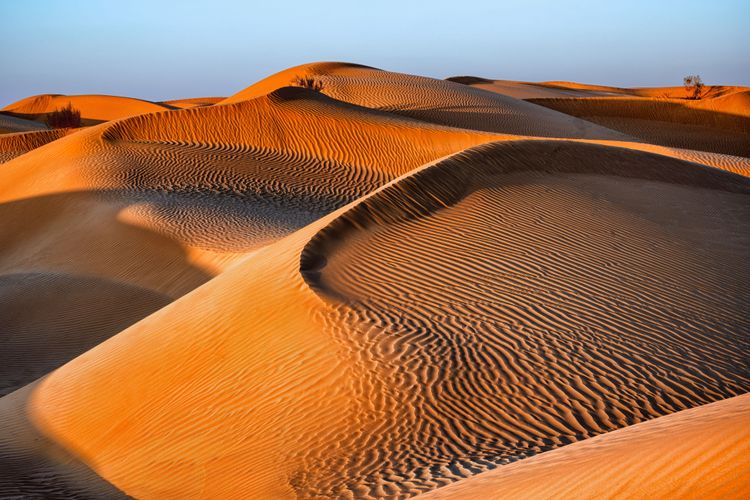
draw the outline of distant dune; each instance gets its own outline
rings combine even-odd
[[[164,101],[159,104],[161,104],[177,108],[187,108],[207,106],[215,104],[227,98],[225,97],[204,97],[202,98],[193,98],[172,100],[168,101]]]
[[[560,82],[531,83],[468,77],[439,80],[344,63],[314,63],[283,70],[227,98],[182,99],[157,103],[110,96],[36,96],[7,107],[7,123],[23,130],[0,135],[0,422],[0,497],[127,498],[479,498],[721,496],[742,498],[750,495],[750,368],[750,267],[750,142],[747,88],[710,87],[702,100],[688,100],[680,88],[626,89]],[[81,129],[37,130],[23,127],[69,101],[89,120]]]
[[[78,95],[70,96],[54,94],[44,94],[27,98],[2,108],[3,112],[30,119],[43,119],[46,114],[70,105],[81,113],[81,119],[90,122],[99,122],[163,110],[171,108],[167,105],[126,97],[102,95]]]

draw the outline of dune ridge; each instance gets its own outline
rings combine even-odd
[[[387,111],[412,118],[447,126],[507,134],[549,137],[628,140],[627,136],[582,120],[575,119],[560,113],[553,113],[523,101],[448,81],[390,72],[346,63],[314,63],[288,69],[271,76],[226,99],[218,104],[227,104],[263,95],[282,86],[293,85],[298,78],[316,78],[323,86],[321,92],[338,100],[369,108]]]

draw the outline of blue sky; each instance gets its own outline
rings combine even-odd
[[[438,77],[468,75],[533,81],[562,80],[628,86],[679,85],[685,74],[699,73],[707,84],[750,84],[750,29],[750,1],[575,1],[472,1],[468,0],[396,1],[321,1],[267,0],[263,2],[223,0],[201,1],[116,0],[0,0],[0,69],[0,107],[35,93],[96,93],[125,95],[153,100],[231,94],[272,73],[297,64],[323,60],[351,61],[386,69]]]

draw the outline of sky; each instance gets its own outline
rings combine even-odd
[[[683,75],[700,74],[706,84],[750,85],[750,1],[744,0],[553,1],[451,0],[307,1],[285,0],[244,1],[228,0],[192,1],[126,0],[0,0],[0,107],[39,93],[122,95],[152,100],[230,95],[275,72],[295,65],[317,61],[346,61],[397,71],[441,78],[460,75],[527,81],[563,80],[620,86],[680,86]]]

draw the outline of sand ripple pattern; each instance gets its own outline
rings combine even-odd
[[[304,77],[317,79],[323,86],[322,93],[338,100],[370,108],[441,125],[505,134],[548,137],[626,140],[627,136],[616,131],[517,99],[453,82],[380,70],[359,65],[343,63],[315,63],[288,69],[270,77],[226,99],[223,103],[231,103],[253,98],[283,86],[292,85],[297,78]]]
[[[278,238],[370,192],[394,178],[422,164],[472,145],[503,137],[436,126],[338,102],[316,93],[299,88],[282,88],[265,97],[232,105],[147,114],[114,123],[102,131],[101,138],[105,145],[87,159],[86,174],[91,184],[131,191],[154,198],[140,200],[151,226],[180,241],[212,250],[227,251],[245,251]],[[222,231],[204,230],[218,223],[224,227]]]
[[[53,130],[44,130],[0,135],[0,164],[8,161],[14,158],[62,137],[68,134],[70,130],[64,129],[57,129]]]
[[[356,362],[358,403],[350,418],[356,425],[339,436],[342,455],[293,479],[302,496],[407,497],[516,460],[663,415],[745,393],[750,387],[747,260],[735,256],[750,255],[748,182],[740,177],[646,154],[580,144],[524,143],[481,145],[389,186],[330,224],[304,250],[301,267],[310,285],[338,305],[328,320],[332,332]]]

